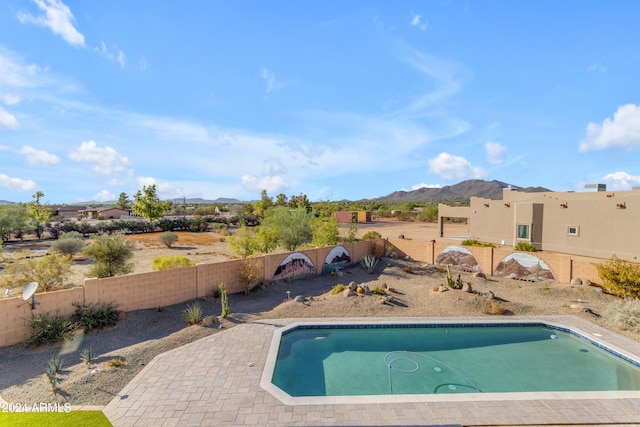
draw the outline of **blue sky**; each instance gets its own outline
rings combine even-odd
[[[498,180],[520,186],[543,186],[553,190],[583,190],[585,183],[606,183],[609,189],[625,190],[640,184],[640,33],[637,29],[640,3],[636,1],[340,1],[140,1],[2,0],[0,4],[0,199],[25,202],[39,189],[50,204],[116,199],[122,191],[131,196],[145,185],[156,184],[161,198],[186,197],[256,199],[265,188],[271,196],[305,194],[312,200],[371,199],[402,189],[450,185],[466,179]]]

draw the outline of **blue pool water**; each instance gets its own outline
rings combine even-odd
[[[272,379],[273,383],[291,396],[328,396],[505,392],[640,390],[640,367],[570,333],[544,326],[493,326],[441,327],[361,325],[357,327],[329,327],[309,326],[297,327],[282,336]]]

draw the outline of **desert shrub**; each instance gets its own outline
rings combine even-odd
[[[47,345],[63,339],[67,339],[71,338],[74,327],[73,323],[66,319],[58,313],[54,314],[48,312],[44,312],[36,316],[32,314],[29,323],[31,334],[25,343],[29,346]]]
[[[123,359],[119,358],[113,358],[109,360],[108,363],[109,366],[118,368],[123,366],[124,364],[124,363]]]
[[[491,243],[483,243],[476,239],[465,239],[467,240],[463,240],[461,244],[464,246],[481,247],[488,247],[495,248],[495,245]],[[519,250],[521,249],[516,249]]]
[[[532,252],[536,252],[537,250],[534,245],[529,242],[522,241],[518,241],[514,247],[515,250],[518,251]]]
[[[413,274],[413,270],[412,267],[407,265],[403,267],[403,271],[408,274]]]
[[[333,286],[331,291],[331,295],[332,293],[334,295],[339,293],[348,288],[347,287],[347,286],[343,284],[338,284],[334,286]]]
[[[503,315],[506,311],[505,307],[498,301],[494,300],[495,299],[492,299],[484,301],[483,306],[481,310],[483,314],[498,315]]]
[[[58,252],[54,252],[49,255],[38,258],[29,257],[28,253],[21,253],[17,259],[6,267],[10,283],[13,287],[22,286],[30,282],[35,281],[39,283],[39,289],[44,292],[65,288],[65,281],[67,277],[71,272],[71,268],[74,263],[70,256],[62,254]]]
[[[379,232],[375,231],[369,231],[363,235],[362,238],[364,240],[373,240],[382,238],[382,236]]]
[[[158,239],[160,243],[164,244],[166,247],[171,248],[173,244],[177,242],[179,238],[178,234],[175,233],[171,231],[166,231],[162,233],[161,233]]]
[[[116,232],[110,235],[106,234],[100,234],[93,238],[92,244],[82,250],[84,254],[95,259],[94,267],[88,272],[89,277],[93,277],[102,278],[131,273],[134,269],[134,265],[132,261],[135,245],[127,240],[123,232]]]
[[[248,295],[251,288],[257,284],[260,280],[262,275],[260,270],[260,266],[257,260],[247,260],[242,262],[239,269],[239,280],[242,285],[246,295]]]
[[[81,251],[84,245],[82,237],[79,238],[67,237],[66,236],[54,242],[51,246],[51,250],[67,255],[73,255]]]
[[[616,295],[634,298],[640,297],[640,265],[621,259],[614,255],[609,262],[605,263],[594,264],[602,281],[602,286],[609,292]]]
[[[185,321],[190,325],[194,325],[199,323],[202,319],[202,307],[200,301],[195,301],[195,302],[187,306],[183,314]]]
[[[372,242],[372,253],[374,257],[378,258],[382,258],[385,254],[385,248],[384,244],[385,243],[373,241],[375,242]]]
[[[372,293],[378,295],[385,295],[387,294],[386,290],[376,285],[371,290]]]
[[[74,305],[76,309],[72,319],[79,328],[83,328],[85,332],[87,332],[93,329],[98,329],[115,325],[119,319],[119,313],[116,306],[110,303],[103,302],[94,304],[82,305],[75,303]]]
[[[219,286],[221,302],[221,318],[226,318],[230,312],[226,286],[223,282]]]
[[[608,323],[623,330],[629,330],[640,334],[640,299],[638,298],[632,299],[628,298],[626,299],[619,299],[614,301],[610,304],[605,312],[604,316]]]
[[[220,234],[222,234],[226,231],[228,231],[227,229],[227,225],[224,223],[217,222],[213,222],[211,225],[214,230],[215,231]]]
[[[158,271],[176,268],[187,267],[195,265],[195,262],[186,256],[178,256],[158,257],[154,257],[152,267],[154,271]]]

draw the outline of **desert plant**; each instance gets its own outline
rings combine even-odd
[[[406,265],[406,266],[403,267],[403,271],[408,274],[413,274],[413,270],[411,266]]]
[[[628,330],[636,333],[640,333],[640,299],[638,298],[632,299],[630,298],[614,300],[608,307],[604,315],[608,323],[623,330]]]
[[[500,302],[493,299],[488,300],[484,301],[482,309],[482,314],[498,315],[502,315],[507,311],[504,307]]]
[[[73,232],[79,235],[79,237],[73,237],[71,236],[67,237],[70,233],[65,233],[63,237],[54,242],[51,246],[52,251],[56,251],[63,254],[68,255],[73,255],[81,251],[84,246],[84,241],[80,233]]]
[[[93,238],[93,243],[83,250],[86,255],[95,259],[94,266],[87,275],[98,278],[111,277],[122,274],[127,274],[133,271],[134,265],[131,261],[134,254],[134,244],[128,241],[123,232],[115,232],[109,235],[102,233]]]
[[[338,284],[334,286],[333,286],[331,291],[331,295],[332,293],[334,295],[339,293],[348,288],[347,287],[347,286],[343,284]]]
[[[381,258],[386,255],[385,254],[385,247],[383,243],[374,241],[373,243],[372,241],[372,254],[377,258]]]
[[[86,333],[93,329],[98,329],[116,325],[119,319],[119,313],[116,305],[109,303],[103,302],[101,303],[92,303],[84,305],[76,303],[73,304],[76,308],[75,312],[72,319],[78,327],[83,328]]]
[[[176,268],[187,267],[195,265],[195,261],[194,261],[189,258],[184,256],[176,255],[177,256],[157,257],[153,258],[152,269],[155,271],[159,271],[171,269]]]
[[[175,233],[170,231],[166,231],[166,232],[161,233],[159,237],[158,238],[159,242],[165,245],[166,247],[171,248],[173,244],[177,242],[179,238],[178,234]]]
[[[84,365],[89,365],[94,359],[94,355],[93,351],[91,347],[87,347],[81,351],[80,356],[81,360],[86,364]]]
[[[491,243],[483,243],[476,239],[466,239],[461,242],[462,246],[482,247],[488,247],[495,248],[495,245]],[[524,243],[526,242],[521,242]]]
[[[55,394],[57,393],[58,389],[58,381],[56,373],[53,372],[48,369],[45,372],[48,381],[51,388],[51,391]]]
[[[64,288],[66,278],[70,274],[73,261],[70,256],[62,254],[58,252],[54,252],[41,258],[30,257],[28,253],[21,253],[17,259],[12,263],[8,265],[6,269],[11,282],[12,286],[22,286],[32,281],[39,282],[39,290],[46,292]]]
[[[194,325],[199,323],[202,319],[202,307],[200,301],[195,301],[195,302],[187,306],[183,314],[186,322],[190,325]]]
[[[532,252],[536,252],[537,250],[533,244],[529,242],[522,241],[518,241],[514,247],[515,250],[518,251]]]
[[[63,361],[57,356],[54,357],[50,359],[49,359],[47,372],[51,372],[52,374],[56,375],[62,371],[63,363]]]
[[[640,265],[621,259],[614,255],[609,262],[603,263],[595,264],[599,277],[603,281],[602,286],[609,292],[619,296],[634,298],[640,297]]]
[[[460,275],[458,275],[458,278],[454,280],[452,277],[450,269],[450,265],[447,264],[447,273],[446,280],[447,286],[453,289],[462,289],[463,285],[463,282]]]
[[[234,235],[229,237],[228,241],[229,249],[236,255],[242,258],[248,258],[258,251],[258,245],[254,233],[246,226],[242,226]]]
[[[261,276],[260,266],[257,260],[247,260],[242,262],[239,269],[239,280],[243,287],[245,294],[248,295],[251,288],[257,284]]]
[[[379,232],[375,231],[371,230],[373,231],[369,231],[362,236],[362,239],[365,240],[373,240],[382,238],[382,236]]]
[[[50,344],[62,339],[69,339],[74,329],[74,325],[58,313],[52,315],[48,312],[44,312],[36,316],[32,314],[29,324],[31,331],[31,335],[26,341],[27,346],[36,346]]]
[[[221,316],[222,318],[226,318],[228,316],[229,312],[229,306],[227,293],[226,289],[226,285],[224,283],[220,283],[222,284],[219,284],[221,303]]]
[[[387,295],[387,294],[386,290],[376,285],[371,290],[372,293],[378,295]]]
[[[118,368],[123,366],[124,365],[124,361],[120,358],[113,358],[109,360],[108,363],[109,366]]]
[[[333,215],[328,217],[318,217],[311,220],[310,225],[313,232],[312,243],[315,247],[328,246],[332,246],[337,244],[339,240],[339,229],[337,220]]]
[[[378,262],[379,261],[375,256],[371,255],[366,255],[361,258],[360,263],[367,273],[371,274],[373,273]]]

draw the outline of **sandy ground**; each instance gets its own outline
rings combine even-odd
[[[158,310],[152,309],[127,313],[115,327],[87,334],[78,334],[73,341],[43,347],[26,349],[21,345],[0,349],[0,366],[4,367],[0,380],[0,395],[9,402],[69,402],[73,404],[105,405],[156,355],[219,331],[221,326],[227,328],[258,319],[327,317],[409,317],[492,316],[572,314],[609,328],[602,315],[615,297],[601,293],[600,288],[562,284],[537,284],[503,279],[493,280],[462,273],[462,278],[471,285],[472,292],[457,290],[437,291],[445,281],[443,271],[419,262],[382,257],[373,275],[367,274],[358,264],[344,270],[341,275],[329,275],[272,284],[264,289],[255,289],[248,295],[231,295],[230,300],[231,315],[210,327],[186,325],[184,312],[189,302]],[[136,252],[136,271],[145,271],[153,257],[178,251],[193,256],[229,258],[229,253],[217,250],[226,243],[217,241],[207,245],[188,244],[181,237],[176,248],[169,249],[156,246],[150,241],[137,243],[142,249]],[[411,239],[431,240],[437,228],[436,224],[378,224],[360,226],[359,235],[373,228],[385,237],[397,237],[400,233]],[[60,356],[66,365],[55,395],[44,375],[49,359]],[[348,296],[344,291],[334,295],[331,291],[335,285],[351,283],[386,290],[387,296],[359,294]],[[220,315],[220,301],[208,298],[200,301],[204,315]],[[81,363],[80,352],[87,347],[92,348],[96,358],[89,366]],[[124,366],[119,368],[109,366],[108,362],[115,358],[125,360]],[[464,226],[455,226],[461,229],[451,231],[451,235],[464,234]],[[297,295],[304,297],[303,303],[292,300]],[[639,336],[622,332],[638,341]],[[293,298],[287,301],[287,290]]]

